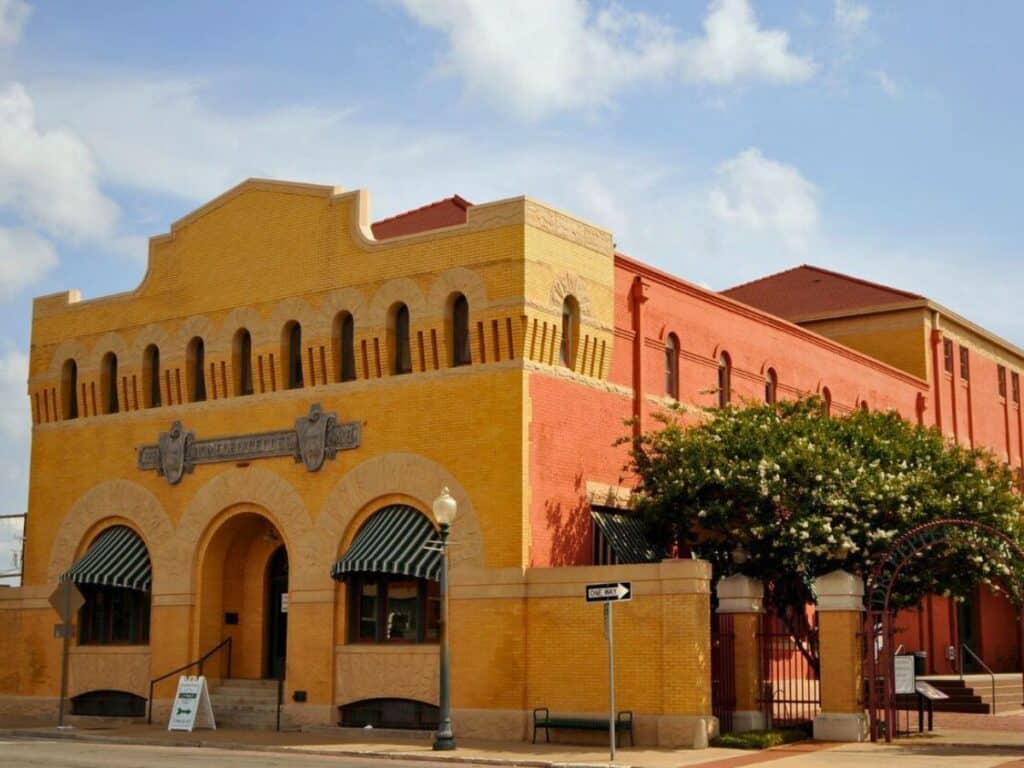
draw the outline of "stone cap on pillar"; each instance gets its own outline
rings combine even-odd
[[[842,570],[837,570],[813,580],[812,589],[817,599],[817,612],[842,611],[864,611],[864,583],[862,578]]]
[[[726,614],[751,613],[763,613],[763,588],[762,581],[740,574],[735,574],[719,580],[716,587],[716,593],[718,597],[718,604],[717,613]]]

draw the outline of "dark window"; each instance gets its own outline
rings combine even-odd
[[[194,337],[189,343],[186,358],[186,377],[190,391],[188,393],[190,402],[200,402],[206,400],[205,372],[205,348],[204,341],[198,337]]]
[[[560,363],[571,369],[575,369],[576,361],[576,353],[579,329],[579,305],[574,296],[568,296],[563,300],[562,317],[562,337],[559,351]]]
[[[253,394],[252,357],[252,345],[251,334],[246,328],[236,331],[233,343],[233,364],[235,395],[244,396]]]
[[[71,699],[72,708],[71,713],[78,716],[120,717],[143,717],[146,713],[146,699],[138,695],[122,691],[108,690],[98,690],[77,695]]]
[[[1007,394],[1007,371],[1005,367],[1000,364],[997,368],[998,389],[998,393],[1000,397],[1005,399]]]
[[[869,406],[867,402],[868,401],[862,400],[860,403],[860,410],[864,412],[868,412],[869,410]]]
[[[286,384],[288,389],[302,388],[304,384],[302,362],[302,332],[301,325],[297,322],[289,322],[284,329],[285,357],[287,364],[287,375]]]
[[[960,376],[962,380],[969,381],[970,377],[970,371],[969,350],[965,347],[961,346],[959,350],[960,362]]]
[[[62,401],[64,409],[63,419],[74,419],[78,417],[77,393],[78,386],[77,377],[77,364],[75,360],[71,359],[64,362],[62,370],[61,389]]]
[[[832,408],[832,396],[828,387],[822,388],[822,413],[826,418],[830,417]]]
[[[437,729],[439,724],[439,707],[421,701],[402,699],[381,699],[365,700],[344,705],[339,707],[341,718],[340,725],[344,727],[354,727],[363,728],[370,726],[378,728],[428,730],[432,731]]]
[[[79,588],[85,599],[79,618],[79,644],[84,645],[128,645],[149,644],[150,593],[120,587],[80,584]]]
[[[352,314],[344,312],[338,315],[335,322],[337,345],[339,356],[337,376],[337,380],[342,382],[351,381],[356,378],[354,341],[354,320]]]
[[[665,351],[665,380],[666,394],[674,399],[678,399],[679,395],[679,344],[678,339],[675,334],[671,333],[667,336]]]
[[[160,367],[159,348],[155,345],[150,345],[146,348],[143,373],[143,389],[146,399],[146,407],[150,408],[161,406]]]
[[[731,402],[731,360],[728,354],[724,352],[720,355],[718,369],[718,403],[719,407],[725,407]]]
[[[943,340],[944,371],[952,375],[954,371],[953,341],[947,338]]]
[[[765,378],[765,403],[769,404],[773,404],[777,402],[777,393],[778,381],[776,372],[773,368],[769,368]]]
[[[469,305],[465,296],[459,294],[452,305],[452,365],[456,366],[472,364],[471,354],[469,320]]]
[[[104,413],[111,414],[117,413],[119,409],[118,392],[118,365],[117,356],[111,352],[105,355],[102,362],[101,381],[101,388],[104,394]]]
[[[439,640],[440,612],[439,582],[410,577],[366,574],[352,577],[349,581],[351,612],[349,627],[349,641],[359,643],[433,643]]]
[[[410,329],[410,319],[408,307],[404,304],[400,304],[394,309],[393,336],[395,344],[394,355],[394,365],[393,370],[395,374],[404,374],[412,372]]]
[[[1015,372],[1011,374],[1011,387],[1012,401],[1016,404],[1020,405],[1020,379],[1018,373]]]

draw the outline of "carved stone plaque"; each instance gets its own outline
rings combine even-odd
[[[137,448],[137,467],[142,470],[155,470],[172,484],[178,484],[186,473],[191,473],[196,465],[270,457],[291,456],[298,462],[303,462],[309,471],[319,471],[326,459],[334,459],[338,451],[358,448],[361,442],[361,423],[357,421],[339,422],[335,413],[324,413],[320,404],[314,404],[307,415],[296,420],[294,429],[290,429],[214,438],[196,439],[193,432],[184,430],[180,422],[174,422],[169,432],[161,433],[156,444],[145,445]]]

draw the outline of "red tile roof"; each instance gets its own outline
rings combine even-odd
[[[917,300],[925,300],[922,296],[809,265],[801,266],[721,291],[721,294],[789,320],[818,315],[825,315],[893,304],[901,304]]]
[[[473,204],[458,195],[446,198],[374,223],[371,226],[374,237],[379,240],[402,236],[465,223],[467,219],[467,210]]]

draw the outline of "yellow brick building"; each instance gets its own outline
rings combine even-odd
[[[614,253],[610,233],[529,199],[517,198],[469,207],[462,222],[378,239],[371,228],[366,192],[250,179],[151,239],[148,271],[136,291],[85,301],[72,291],[35,300],[28,390],[34,419],[23,587],[0,591],[0,710],[55,712],[61,673],[61,642],[52,636],[56,616],[46,599],[62,579],[82,580],[87,599],[70,653],[69,694],[83,713],[146,698],[150,680],[196,659],[228,639],[232,642],[204,665],[215,686],[284,676],[284,721],[290,725],[336,723],[341,708],[404,706],[413,719],[438,700],[437,590],[432,579],[374,564],[365,576],[332,573],[390,508],[405,521],[432,518],[431,502],[447,486],[459,505],[451,537],[451,627],[455,724],[460,735],[526,737],[532,708],[599,715],[606,707],[607,689],[600,610],[583,602],[584,583],[631,578],[637,598],[620,609],[619,708],[635,711],[639,743],[692,744],[714,729],[709,692],[709,566],[698,560],[597,567],[533,567],[531,384],[551,378],[629,405],[631,393],[610,382],[615,322]],[[103,552],[113,547],[114,531],[149,563],[141,590],[103,582]],[[157,685],[153,714],[166,716],[174,678]]]

